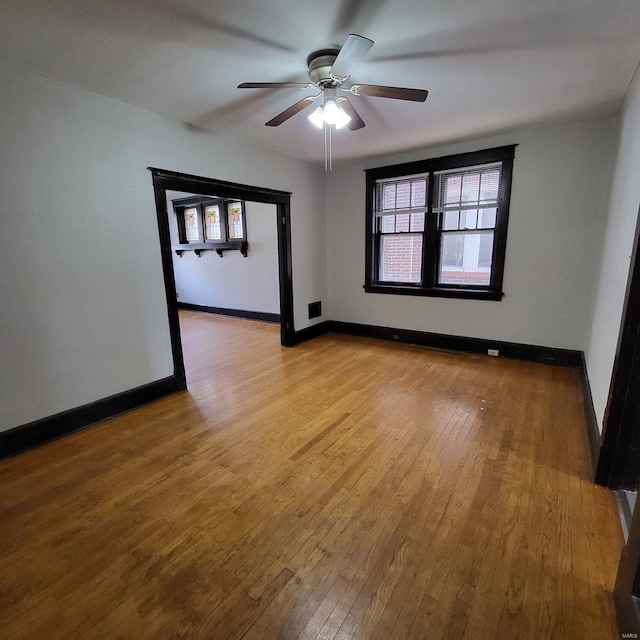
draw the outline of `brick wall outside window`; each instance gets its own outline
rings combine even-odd
[[[381,280],[392,282],[419,283],[421,279],[422,236],[405,235],[388,235],[383,240],[383,245],[381,267]]]

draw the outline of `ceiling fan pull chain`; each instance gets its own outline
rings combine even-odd
[[[324,157],[325,171],[328,171],[328,130],[327,132],[328,127],[327,122],[323,123],[324,137]]]

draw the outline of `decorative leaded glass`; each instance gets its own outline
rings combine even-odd
[[[221,232],[220,215],[219,205],[209,205],[204,207],[205,229],[205,236],[206,240],[221,240],[222,238]]]
[[[197,207],[190,207],[184,209],[185,230],[185,234],[187,242],[196,242],[200,240],[198,220],[198,211]]]
[[[242,210],[242,202],[231,202],[227,204],[228,230],[228,235],[229,239],[243,239],[244,236]]]

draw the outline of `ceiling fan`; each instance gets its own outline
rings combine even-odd
[[[346,125],[352,131],[363,128],[365,124],[347,95],[379,97],[420,102],[424,102],[428,94],[428,90],[364,84],[353,84],[347,88],[343,86],[351,76],[352,69],[363,59],[374,44],[372,40],[356,34],[350,34],[341,48],[328,48],[315,51],[308,56],[307,61],[309,82],[248,82],[240,84],[237,88],[246,89],[275,89],[280,88],[319,89],[320,93],[302,98],[267,122],[266,126],[277,127],[296,114],[312,105],[322,96],[322,104],[309,116],[309,120],[318,127],[330,131],[332,125],[339,129]]]

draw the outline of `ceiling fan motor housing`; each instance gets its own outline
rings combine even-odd
[[[320,88],[334,88],[339,86],[340,82],[331,76],[331,69],[340,50],[338,49],[323,49],[314,52],[308,56],[307,62],[309,79]]]

